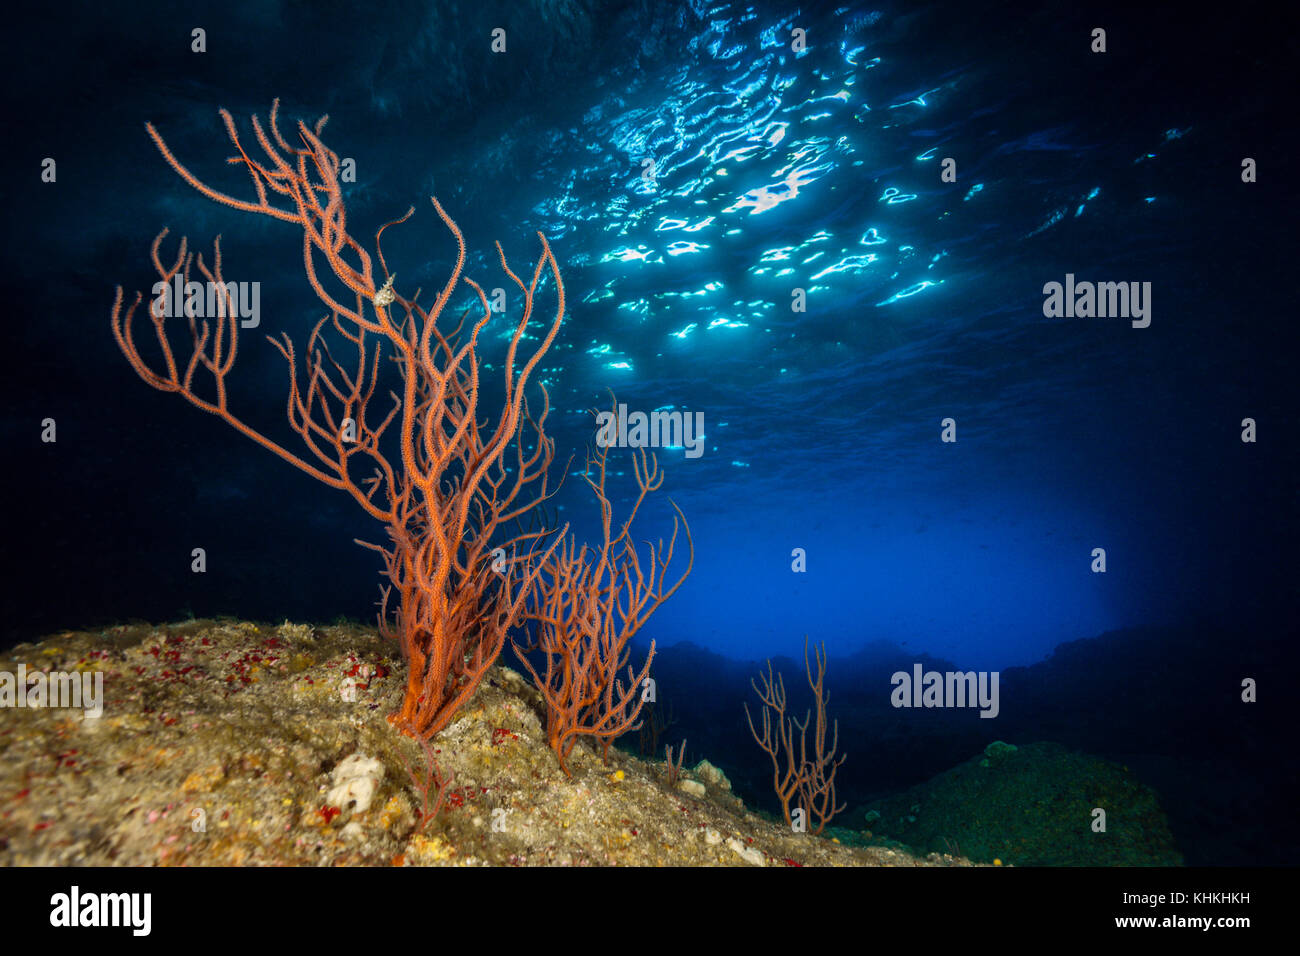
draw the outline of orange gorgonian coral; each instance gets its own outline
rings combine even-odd
[[[808,745],[807,732],[813,711],[806,712],[803,722],[786,715],[786,694],[782,675],[774,672],[769,659],[766,674],[760,674],[762,686],[750,681],[763,706],[761,713],[762,733],[758,732],[745,704],[746,718],[755,740],[772,760],[774,790],[781,804],[786,824],[793,825],[791,802],[795,800],[795,809],[803,811],[805,824],[815,817],[818,824],[813,832],[820,835],[829,821],[848,806],[836,804],[835,777],[837,769],[847,759],[847,755],[835,755],[838,748],[838,723],[834,722],[830,746],[826,743],[828,694],[823,687],[827,660],[823,644],[816,649],[817,673],[815,679],[808,657],[808,641],[805,637],[805,668],[815,708],[811,753]]]
[[[217,313],[203,318],[160,295],[148,308],[158,357],[148,362],[138,347],[132,322],[142,297],[126,305],[119,286],[112,310],[112,329],[119,346],[143,381],[219,417],[264,448],[325,484],[346,492],[387,531],[387,545],[360,543],[382,554],[388,579],[381,602],[380,630],[398,640],[409,669],[402,709],[389,718],[405,732],[424,740],[439,732],[474,691],[521,619],[530,589],[568,526],[547,545],[548,529],[506,534],[548,497],[548,472],[555,446],[544,430],[550,402],[543,387],[539,414],[530,414],[524,388],[558,333],[564,314],[564,289],[556,260],[540,232],[541,254],[528,282],[515,275],[497,243],[500,266],[519,291],[521,306],[504,360],[504,402],[495,416],[480,401],[479,335],[495,318],[482,288],[464,274],[464,236],[435,198],[432,206],[456,241],[456,261],[440,290],[426,306],[399,293],[381,250],[382,233],[410,218],[415,209],[377,229],[372,253],[348,232],[338,157],[319,138],[327,118],[295,127],[299,144],[291,146],[280,133],[275,101],[265,128],[254,115],[252,130],[265,160],[251,158],[228,111],[219,111],[237,154],[227,161],[247,169],[256,200],[239,199],[208,186],[178,161],[152,124],[146,128],[168,165],[201,194],[228,207],[292,223],[301,229],[306,280],[329,312],[309,332],[301,370],[292,339],[271,340],[289,364],[288,420],[306,448],[297,454],[238,418],[229,406],[227,378],[235,362],[240,326],[223,272],[219,239],[210,264],[189,252],[185,238],[170,265],[160,258],[164,229],[152,243],[151,260],[165,288],[200,274],[216,292]],[[534,312],[544,272],[555,282],[555,316],[542,323],[538,343],[524,362],[519,352],[527,331],[538,326]],[[450,331],[437,325],[452,296],[466,286],[476,300]],[[387,412],[371,405],[384,368],[398,372]],[[170,332],[179,323],[189,332],[190,354],[183,358],[173,348]],[[526,451],[525,428],[534,439]]]
[[[667,542],[647,543],[644,565],[630,528],[648,494],[661,488],[664,476],[654,455],[639,447],[633,451],[634,472],[639,492],[617,534],[612,533],[613,509],[607,489],[607,446],[588,453],[584,477],[599,502],[603,535],[599,546],[579,545],[571,538],[539,559],[540,573],[525,616],[537,626],[536,648],[546,661],[540,673],[527,654],[535,647],[515,647],[520,660],[531,675],[546,704],[548,741],[566,775],[571,775],[567,762],[579,738],[586,736],[597,740],[606,759],[611,745],[620,735],[639,728],[636,722],[644,702],[642,691],[655,652],[652,641],[644,665],[638,673],[629,665],[629,642],[656,610],[679,589],[693,568],[694,550],[689,526],[674,502],[673,532]],[[669,587],[667,575],[676,547],[680,521],[689,551],[687,566]],[[626,667],[626,683],[618,676]]]

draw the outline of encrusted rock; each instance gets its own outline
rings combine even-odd
[[[748,863],[752,865],[761,866],[765,866],[765,862],[762,852],[754,847],[746,847],[742,841],[735,837],[727,839],[727,846]]]
[[[678,789],[692,797],[703,798],[707,792],[706,787],[701,783],[696,780],[685,779],[678,782]]]
[[[606,756],[580,743],[565,775],[545,741],[543,700],[535,689],[497,664],[451,727],[431,740],[432,760],[385,719],[401,708],[407,682],[397,645],[356,624],[273,627],[244,622],[192,620],[165,626],[121,625],[9,650],[1,669],[102,670],[106,677],[104,718],[82,722],[57,709],[15,709],[5,714],[5,759],[0,765],[0,866],[220,866],[511,865],[756,866],[784,860],[788,865],[968,865],[950,858],[918,858],[872,846],[844,846],[791,831],[782,822],[749,812],[709,764],[698,765],[682,789],[665,790],[661,761],[643,761],[616,747]],[[367,674],[347,697],[338,693],[340,679]]]
[[[349,803],[355,803],[355,812],[360,813],[367,810],[384,776],[384,765],[377,759],[359,754],[352,754],[337,765],[332,776],[332,787],[326,798],[327,804],[346,810]]]
[[[708,786],[729,792],[731,788],[731,783],[722,770],[711,763],[706,759],[702,759],[692,770],[693,775]]]

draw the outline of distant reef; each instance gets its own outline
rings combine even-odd
[[[1003,864],[1049,866],[1177,866],[1183,864],[1155,792],[1135,779],[1127,768],[1047,742],[1016,746],[997,741],[982,754],[907,791],[871,805],[859,819],[877,836],[895,839],[911,847],[964,855],[975,861]]]

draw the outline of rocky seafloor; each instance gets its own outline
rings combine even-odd
[[[415,742],[397,733],[386,718],[402,700],[404,665],[372,627],[268,625],[232,620],[194,620],[165,626],[125,625],[97,631],[65,632],[7,651],[1,671],[103,673],[103,713],[89,718],[82,709],[11,707],[0,709],[0,863],[7,865],[369,865],[966,866],[970,861],[946,854],[914,855],[901,846],[858,846],[800,833],[746,809],[722,773],[703,760],[670,788],[663,762],[644,761],[614,748],[606,764],[585,742],[577,745],[567,778],[546,743],[539,694],[517,673],[498,664],[451,725],[431,741],[438,769],[452,777],[438,815],[423,820],[426,755]]]
[[[1180,866],[1184,864],[1155,791],[1142,783],[1126,767],[1046,741],[1016,746],[997,740],[978,756],[919,785],[877,801],[865,812],[864,823],[875,836],[887,837],[917,848],[939,848],[980,862],[1007,861],[1023,866]]]

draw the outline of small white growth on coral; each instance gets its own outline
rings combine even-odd
[[[732,837],[727,840],[727,846],[748,863],[752,865],[761,866],[765,866],[765,861],[762,853],[757,847],[747,847],[737,838]]]
[[[474,722],[470,717],[466,716],[457,721],[443,731],[441,736],[447,739],[451,739],[459,737]]]
[[[355,803],[355,813],[367,810],[384,776],[384,766],[378,759],[358,754],[352,754],[339,763],[334,770],[332,777],[332,787],[326,798],[326,803],[344,810],[349,803]]]
[[[698,798],[703,798],[707,792],[706,788],[701,782],[685,779],[678,782],[678,789],[691,796]]]

